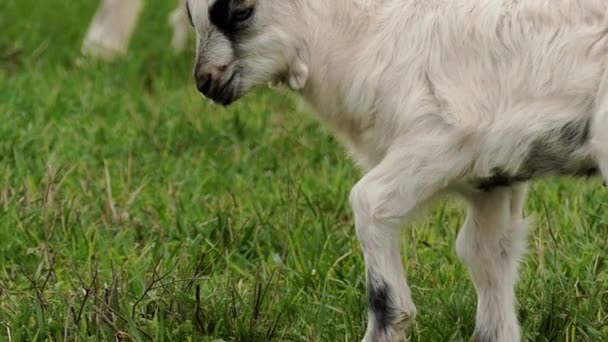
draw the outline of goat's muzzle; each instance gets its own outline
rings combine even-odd
[[[194,76],[197,88],[201,94],[217,103],[226,106],[233,102],[237,97],[237,93],[239,77],[238,71],[234,68],[231,68],[227,66],[211,67],[203,67],[199,64],[197,64],[194,70]]]

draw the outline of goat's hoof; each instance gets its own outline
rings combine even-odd
[[[380,331],[368,332],[364,338],[363,342],[405,342],[406,340],[405,336],[403,331],[396,331],[391,328],[387,328],[386,330]]]
[[[516,324],[515,326],[506,327],[502,327],[502,329],[495,330],[489,329],[485,329],[477,327],[473,336],[473,342],[520,342],[521,340],[519,328]]]
[[[393,321],[387,326],[375,326],[369,327],[364,339],[363,342],[407,342],[406,335],[414,321],[416,316],[416,312],[415,308],[411,308],[410,310],[401,312],[393,317]]]

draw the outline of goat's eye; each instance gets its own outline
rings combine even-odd
[[[245,21],[251,17],[254,11],[253,8],[246,8],[244,9],[239,9],[234,11],[233,14],[233,19],[238,22],[240,22]]]

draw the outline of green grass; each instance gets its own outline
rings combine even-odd
[[[190,76],[191,54],[175,56],[168,49],[170,34],[166,18],[173,2],[156,0],[147,7],[127,58],[111,64],[95,63],[79,56],[80,43],[97,1],[39,0],[3,0],[0,4],[0,290],[0,340],[24,341],[101,340],[213,341],[217,339],[244,341],[359,341],[364,331],[366,303],[362,255],[355,236],[347,199],[351,187],[360,175],[335,141],[286,92],[257,91],[229,109],[211,106],[197,94]],[[608,336],[608,195],[598,182],[552,179],[535,184],[526,211],[536,218],[518,287],[520,316],[528,341],[602,341]],[[404,261],[420,315],[412,331],[412,341],[466,341],[473,331],[475,293],[466,271],[454,255],[454,239],[463,220],[463,206],[457,198],[439,202],[424,222],[404,230]]]

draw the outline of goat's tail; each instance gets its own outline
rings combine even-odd
[[[591,123],[591,145],[594,156],[599,167],[605,182],[605,184],[608,183],[608,58],[606,58],[604,73],[602,77],[598,93],[596,99],[595,111]]]

